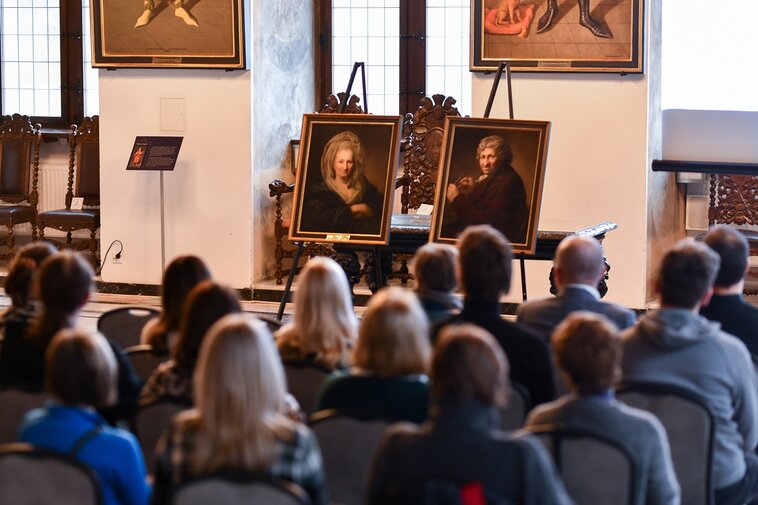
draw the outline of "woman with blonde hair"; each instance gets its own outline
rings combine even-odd
[[[365,176],[365,151],[360,137],[351,131],[347,130],[336,134],[327,141],[320,162],[321,179],[309,184],[303,202],[303,209],[301,215],[301,230],[306,231],[352,233],[359,234],[380,234],[382,221],[383,195]]]
[[[325,257],[317,257],[309,260],[299,277],[294,306],[294,321],[278,331],[276,335],[277,344],[282,360],[286,363],[290,362],[311,364],[331,371],[349,366],[351,350],[357,333],[358,323],[353,309],[351,293],[345,273],[335,261]]]
[[[226,473],[235,475],[262,474],[296,483],[306,491],[314,505],[327,504],[320,452],[312,434],[304,425],[293,422],[284,415],[286,386],[282,365],[276,354],[271,334],[264,323],[239,314],[229,314],[212,326],[203,342],[194,377],[195,408],[177,415],[169,424],[157,446],[157,462],[153,503],[170,503],[172,488],[187,480],[211,474]]]
[[[353,366],[350,370],[333,374],[323,385],[316,402],[316,410],[343,408],[358,410],[375,416],[422,423],[428,416],[429,392],[427,373],[431,357],[431,346],[429,340],[429,327],[426,316],[413,293],[397,288],[386,288],[375,295],[369,303],[361,324],[358,340],[353,357]]]

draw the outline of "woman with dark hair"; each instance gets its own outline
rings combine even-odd
[[[11,305],[0,317],[0,325],[4,325],[8,321],[22,321],[26,323],[37,314],[39,308],[36,303],[36,297],[32,290],[34,278],[41,263],[48,257],[56,253],[54,246],[47,242],[34,242],[20,248],[15,258],[11,261],[5,283],[5,292],[11,299]]]
[[[314,437],[308,428],[287,418],[285,411],[286,384],[282,364],[278,358],[271,333],[262,321],[252,321],[240,314],[231,314],[213,324],[202,344],[194,377],[195,408],[181,413],[172,419],[158,444],[153,504],[170,504],[173,489],[187,480],[212,474],[225,473],[237,476],[263,474],[295,483],[306,491],[314,505],[326,505],[327,500],[320,452]]]
[[[199,283],[211,277],[209,270],[203,261],[195,256],[179,256],[170,263],[164,273],[162,285],[162,312],[160,316],[149,321],[142,330],[141,342],[152,346],[154,354],[164,356],[169,354],[176,342],[181,316],[188,294]]]
[[[42,304],[34,318],[19,319],[13,323],[9,322],[6,328],[6,340],[3,351],[1,382],[3,386],[13,385],[38,389],[42,389],[44,382],[44,357],[48,346],[54,335],[61,329],[74,327],[79,311],[88,302],[93,283],[93,272],[90,264],[78,255],[70,252],[54,254],[44,261],[36,274],[32,260],[21,258],[12,266],[12,284],[16,287],[16,273],[20,277],[14,297],[29,299],[29,282],[36,276],[39,300]]]
[[[163,398],[170,398],[191,404],[193,399],[192,392],[192,376],[203,339],[208,329],[217,321],[228,314],[242,312],[236,295],[232,290],[211,280],[206,280],[197,285],[187,296],[187,302],[182,315],[177,342],[174,352],[174,358],[159,365],[149,378],[142,391],[140,404],[148,404]]]
[[[383,207],[383,194],[365,177],[365,154],[361,139],[352,131],[344,131],[335,135],[326,143],[321,159],[320,167],[322,179],[310,185],[304,196],[300,230],[318,232],[335,232],[361,234],[379,234],[381,230],[381,214]]]
[[[69,251],[64,251],[51,256],[42,263],[36,281],[41,308],[38,318],[26,325],[16,326],[14,330],[20,332],[12,337],[21,343],[14,348],[13,354],[7,354],[4,349],[3,386],[12,385],[32,389],[43,389],[45,373],[45,353],[53,337],[62,329],[75,329],[80,311],[89,300],[94,284],[93,280],[94,274],[90,263],[79,254]],[[116,404],[100,411],[109,422],[113,423],[121,419],[129,419],[134,412],[141,387],[141,383],[133,368],[121,349],[108,341],[117,360],[118,380],[118,394]],[[9,336],[10,325],[5,335]]]
[[[566,505],[571,503],[551,462],[540,442],[530,436],[517,437],[498,431],[498,407],[505,406],[508,377],[508,365],[505,355],[497,342],[488,332],[474,325],[450,325],[442,330],[436,345],[432,362],[432,405],[430,421],[421,426],[404,423],[389,428],[375,455],[369,479],[367,504],[372,505],[415,505],[423,503],[457,503],[462,493],[479,497],[481,503],[504,503]]]
[[[95,410],[111,404],[116,398],[117,364],[112,350],[102,335],[67,329],[57,333],[47,349],[45,373],[47,389],[56,397],[57,402],[27,413],[21,427],[19,441],[72,456],[97,472],[104,505],[146,505],[151,490],[146,481],[146,470],[139,444],[133,435],[126,431],[108,426]]]

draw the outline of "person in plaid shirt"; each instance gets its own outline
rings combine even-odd
[[[153,499],[154,504],[170,503],[172,490],[183,482],[207,475],[263,475],[292,482],[303,488],[314,505],[326,505],[328,501],[320,452],[314,436],[308,428],[287,418],[284,414],[284,400],[286,389],[283,369],[270,333],[262,322],[253,323],[243,315],[233,314],[224,317],[210,329],[201,350],[194,377],[194,385],[196,408],[179,414],[169,424],[156,448],[157,458]]]

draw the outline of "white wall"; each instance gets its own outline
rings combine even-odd
[[[108,259],[102,271],[103,281],[159,284],[161,277],[159,173],[124,170],[136,135],[177,135],[185,137],[175,170],[165,173],[166,261],[179,254],[195,254],[206,260],[217,280],[238,287],[250,287],[252,278],[251,127],[251,75],[250,71],[188,70],[100,70],[101,209],[102,214],[101,245],[103,252],[113,240],[119,240],[125,245],[120,265]],[[184,131],[162,131],[160,120],[160,98],[179,98],[184,100]]]

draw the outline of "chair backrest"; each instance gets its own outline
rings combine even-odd
[[[298,363],[286,362],[284,366],[288,389],[289,393],[293,395],[298,402],[305,413],[309,415],[315,412],[314,406],[317,395],[323,383],[330,372],[324,369],[305,363]]]
[[[53,399],[51,395],[43,391],[28,391],[12,388],[0,389],[0,444],[12,442],[17,439],[19,427],[25,413],[35,408],[42,407],[48,400]]]
[[[85,206],[98,206],[100,201],[99,171],[100,167],[99,150],[99,115],[90,117],[85,117],[80,126],[72,125],[69,137],[69,146],[71,151],[69,159],[69,175],[66,199],[66,208],[70,210],[72,197],[83,197]]]
[[[158,356],[152,353],[152,346],[145,344],[141,344],[123,349],[126,354],[140,379],[144,382],[149,378],[158,365],[168,360],[169,356]]]
[[[149,320],[160,315],[160,311],[151,307],[130,306],[126,307],[120,307],[104,313],[99,317],[97,325],[98,331],[107,338],[117,343],[124,349],[140,344],[140,335],[143,327]]]
[[[68,505],[101,505],[102,499],[98,477],[94,471],[70,456],[32,447],[27,444],[8,444],[0,447],[0,505],[36,505],[45,504]]]
[[[0,200],[11,203],[18,203],[28,200],[31,206],[36,207],[38,198],[37,187],[39,160],[39,148],[41,141],[40,124],[32,125],[29,117],[16,114],[11,116],[4,116],[0,129]]]
[[[501,423],[501,429],[505,431],[511,431],[516,430],[522,427],[528,413],[531,409],[531,403],[530,395],[527,389],[520,383],[511,381],[507,406],[500,411]]]
[[[666,430],[671,450],[673,464],[681,489],[681,505],[709,505],[713,504],[712,465],[714,430],[713,416],[709,409],[697,395],[686,389],[666,384],[636,383],[624,383],[617,390],[617,398],[630,406],[651,412],[658,418]]]
[[[134,430],[140,444],[149,473],[153,473],[155,465],[154,456],[155,448],[160,437],[171,418],[178,413],[184,410],[191,408],[191,405],[181,401],[169,399],[162,399],[153,403],[139,406],[134,417]]]
[[[410,120],[410,133],[407,138],[403,163],[403,178],[407,180],[407,185],[403,187],[402,204],[402,213],[407,213],[409,209],[417,208],[422,204],[434,204],[434,200],[438,169],[441,152],[445,117],[450,116],[460,116],[458,109],[454,106],[456,102],[454,98],[439,94],[435,94],[431,98],[425,97],[421,100],[420,105]]]
[[[631,455],[622,445],[599,434],[578,430],[563,429],[556,426],[533,426],[528,429],[538,437],[552,455],[567,491],[577,505],[630,505],[635,502],[635,472],[636,472]]]
[[[387,427],[392,423],[388,420],[367,416],[354,412],[336,409],[320,411],[309,418],[310,426],[318,441],[324,465],[330,498],[332,502],[347,505],[358,505],[363,504],[370,463]]]
[[[263,477],[235,478],[236,479],[214,476],[209,476],[186,482],[177,487],[173,492],[172,505],[237,505],[241,504],[258,505],[310,505],[311,501],[305,491],[299,485],[281,480]]]

